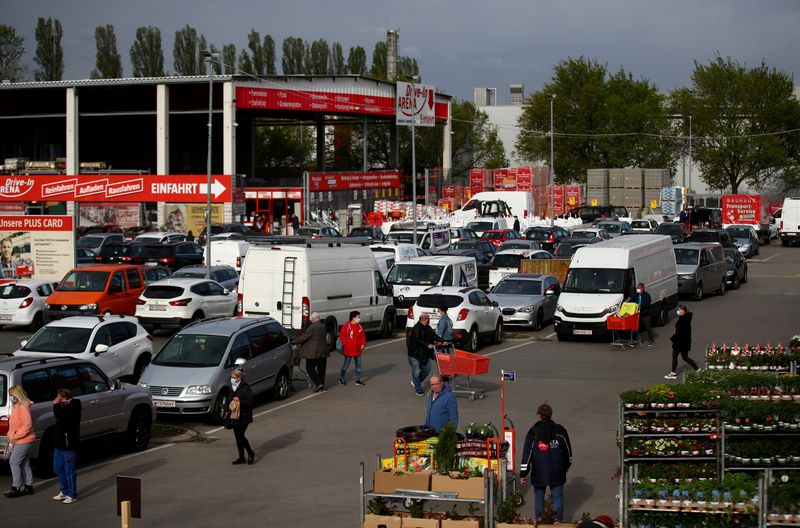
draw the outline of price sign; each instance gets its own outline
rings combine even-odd
[[[501,370],[502,381],[513,382],[517,381],[516,380],[516,372],[514,371],[509,371]]]

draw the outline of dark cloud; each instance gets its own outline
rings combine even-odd
[[[669,0],[499,0],[494,2],[471,0],[412,0],[388,2],[384,0],[297,0],[286,2],[255,0],[215,1],[205,0],[40,0],[34,1],[4,0],[4,23],[13,25],[25,38],[28,62],[33,69],[34,32],[37,16],[60,18],[64,28],[65,78],[86,78],[95,65],[94,27],[100,24],[114,24],[126,74],[130,74],[129,51],[137,26],[152,25],[161,28],[167,69],[172,69],[172,43],[175,31],[188,23],[218,46],[232,41],[241,49],[251,27],[273,36],[278,46],[287,35],[341,42],[346,51],[350,46],[362,45],[370,56],[376,42],[385,38],[386,28],[399,28],[401,52],[418,58],[425,81],[459,97],[471,99],[474,86],[497,87],[501,102],[505,101],[509,83],[524,83],[527,91],[538,89],[550,78],[553,64],[567,57],[587,56],[607,64],[613,72],[621,67],[655,82],[663,91],[688,84],[694,60],[706,62],[718,53],[751,65],[762,62],[790,73],[800,72],[800,56],[796,52],[800,23],[800,2],[793,0]]]

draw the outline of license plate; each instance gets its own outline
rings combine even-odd
[[[510,321],[511,320],[510,316],[503,316],[503,321],[506,322]]]
[[[592,335],[592,330],[574,329],[573,332],[574,335]]]
[[[13,319],[13,315],[11,314],[0,314],[0,321],[9,321]]]
[[[176,407],[176,403],[175,401],[167,400],[153,400],[155,407],[172,408]]]
[[[159,264],[156,262],[145,262],[144,266],[156,266]]]
[[[150,311],[166,311],[166,306],[158,305],[150,305],[149,308]]]

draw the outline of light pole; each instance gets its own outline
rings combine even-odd
[[[208,125],[207,156],[207,178],[206,201],[206,256],[205,260],[206,268],[206,279],[211,279],[211,238],[212,234],[211,227],[211,209],[212,167],[212,121],[213,99],[213,75],[212,60],[220,57],[219,53],[212,53],[206,50],[203,54],[206,60],[209,83]]]
[[[550,170],[550,185],[551,189],[550,196],[551,211],[550,209],[551,229],[554,225],[554,213],[555,209],[554,196],[555,175],[554,170],[554,129],[553,108],[553,104],[557,94],[551,94],[550,105],[550,148],[550,159],[551,163]]]
[[[692,114],[689,114],[689,135],[688,148],[689,152],[688,156],[689,172],[689,188],[693,187],[692,186],[692,166],[693,162],[692,157]]]

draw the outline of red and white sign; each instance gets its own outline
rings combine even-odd
[[[397,171],[385,171],[381,172],[353,173],[309,173],[309,188],[310,192],[321,191],[346,190],[378,188],[392,188],[400,186],[400,173]]]
[[[729,224],[741,224],[758,225],[763,222],[766,222],[767,214],[764,202],[760,196],[756,195],[722,195],[722,223],[726,225]]]
[[[493,173],[494,175],[494,191],[507,191],[516,190],[517,185],[516,176],[516,170],[505,168],[501,169],[494,169]]]
[[[431,85],[427,85],[403,82],[396,82],[396,101],[395,105],[396,111],[396,125],[419,126],[435,126],[436,117],[435,98],[435,87]]]
[[[516,169],[517,181],[517,191],[532,191],[532,171],[531,167],[520,167]]]
[[[0,201],[62,201],[85,202],[175,202],[198,203],[206,201],[207,187],[207,175],[153,175],[131,176],[110,175],[70,176],[10,175],[12,176],[0,176]],[[211,193],[212,203],[231,202],[231,177],[226,175],[216,175],[212,177]]]
[[[73,217],[64,215],[54,216],[0,216],[0,232],[15,231],[73,231]]]
[[[486,187],[487,173],[486,169],[478,168],[474,168],[470,170],[470,192],[474,194],[474,193],[483,192]]]

